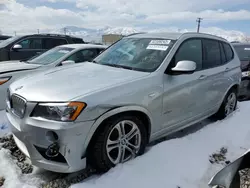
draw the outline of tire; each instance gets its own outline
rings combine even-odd
[[[229,188],[240,188],[240,177],[239,172],[237,172],[234,177],[232,182],[231,183]]]
[[[96,169],[100,173],[108,171],[111,168],[115,166],[119,163],[127,162],[125,161],[118,160],[119,154],[119,150],[121,154],[125,152],[123,159],[126,158],[127,154],[131,153],[131,158],[126,160],[129,160],[138,156],[144,153],[146,147],[147,141],[147,134],[145,126],[140,119],[132,115],[122,115],[120,116],[116,116],[105,122],[95,135],[94,139],[89,151],[89,157],[88,157],[90,165]],[[128,141],[130,131],[129,130],[130,126],[134,128],[134,124],[137,127],[135,136]],[[137,146],[133,154],[131,147],[128,143],[132,142],[134,139]],[[118,143],[113,144],[114,148],[108,152],[108,147],[112,148],[111,144],[113,140],[117,141],[120,139]],[[121,128],[119,128],[121,123],[123,123],[123,127],[127,127],[124,129],[126,134],[122,134]],[[117,139],[113,139],[110,143],[112,136],[113,138],[118,135]],[[119,134],[118,128],[121,132]],[[121,135],[128,135],[126,136],[119,136]],[[116,156],[117,154],[117,160],[115,160]],[[131,149],[129,152],[129,148]]]
[[[235,110],[237,106],[237,94],[236,89],[233,89],[233,88],[229,90],[222,103],[217,113],[213,115],[213,118],[219,120],[221,120],[225,118],[234,111],[235,111]],[[235,99],[233,103],[232,104],[232,110],[231,108],[230,113],[227,113],[226,107],[228,103],[229,100],[228,100],[230,96],[231,96],[233,95]]]

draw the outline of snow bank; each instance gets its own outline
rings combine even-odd
[[[10,132],[8,123],[5,113],[5,111],[0,111],[0,137],[1,137],[9,133]]]
[[[197,132],[184,137],[163,142],[153,147],[144,155],[122,165],[118,166],[107,173],[101,176],[79,184],[73,185],[72,188],[108,188],[112,187],[127,188],[133,188],[137,187],[150,188],[154,187],[161,188],[179,187],[188,188],[205,188],[210,179],[217,171],[223,167],[222,165],[212,164],[209,161],[209,155],[210,155],[224,146],[228,148],[227,160],[233,160],[245,152],[245,148],[250,148],[250,127],[248,119],[250,108],[250,102],[240,103],[240,107],[235,114],[223,121],[219,121],[208,125]]]
[[[101,176],[93,176],[81,183],[70,186],[73,188],[108,188],[112,187],[119,188],[134,188],[138,187],[149,188],[174,188],[178,187],[185,188],[206,188],[211,177],[224,166],[217,164],[211,164],[209,161],[209,155],[219,150],[223,146],[228,149],[227,160],[234,160],[243,153],[250,147],[250,126],[248,122],[248,118],[250,109],[250,102],[239,103],[239,109],[230,117],[224,120],[209,124],[196,132],[183,137],[165,141],[149,148],[148,152],[137,158],[124,164],[119,165],[111,170],[107,173]],[[17,187],[31,187],[40,184],[46,180],[37,172],[27,175],[21,175],[19,169],[14,163],[8,151],[0,149],[0,176],[5,177],[4,187],[8,188]],[[0,114],[3,116],[4,112]],[[189,131],[193,129],[191,127]],[[5,131],[9,129],[4,129]]]

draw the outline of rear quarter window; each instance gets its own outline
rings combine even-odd
[[[234,54],[232,49],[230,45],[226,43],[223,42],[224,51],[225,53],[227,62],[233,59],[234,58]]]

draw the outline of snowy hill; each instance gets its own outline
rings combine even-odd
[[[193,29],[181,29],[183,30],[173,27],[169,28],[155,29],[139,29],[131,27],[106,27],[98,29],[94,29],[84,28],[73,26],[67,26],[66,29],[66,33],[72,35],[80,37],[87,41],[92,41],[101,42],[101,38],[103,34],[117,34],[126,35],[139,32],[189,32],[193,32],[197,30]],[[201,28],[201,32],[206,33],[212,34],[225,38],[230,41],[246,41],[246,38],[250,38],[247,35],[242,32],[238,31],[230,30],[225,30],[215,27],[211,27],[207,28]],[[64,28],[61,28],[57,30],[52,30],[48,32],[52,33],[64,33]]]

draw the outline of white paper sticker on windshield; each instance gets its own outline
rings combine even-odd
[[[57,52],[64,53],[68,53],[70,51],[64,50],[60,50]]]
[[[244,50],[250,50],[250,48],[244,48]]]
[[[166,51],[168,48],[168,46],[158,45],[148,45],[147,49],[156,50]]]
[[[156,45],[166,45],[170,44],[171,40],[151,40],[149,44]]]

